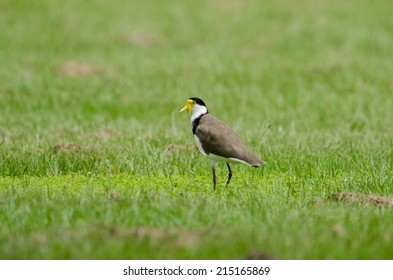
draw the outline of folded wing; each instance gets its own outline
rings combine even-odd
[[[221,121],[209,114],[205,114],[200,120],[199,124],[196,129],[195,134],[199,139],[206,154],[212,154],[226,158],[239,160],[255,167],[260,167],[265,162],[253,154],[244,144],[237,134],[230,128]]]

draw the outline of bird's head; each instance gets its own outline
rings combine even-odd
[[[185,106],[179,111],[182,112],[186,110],[191,114],[194,115],[200,115],[204,114],[208,112],[205,103],[199,98],[196,97],[192,97],[188,99]]]

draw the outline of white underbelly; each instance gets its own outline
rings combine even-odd
[[[207,155],[206,155],[210,160],[215,161],[222,161],[230,163],[242,163],[247,165],[251,165],[250,164],[242,160],[235,158],[228,158],[222,157],[211,153]]]
[[[198,137],[194,134],[194,136],[197,146],[199,150],[203,155],[207,156],[207,155],[204,150],[203,151],[202,145]]]

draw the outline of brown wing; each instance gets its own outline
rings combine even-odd
[[[222,122],[210,114],[205,114],[200,120],[195,132],[199,139],[205,152],[208,154],[212,153],[212,154],[227,158],[235,158],[246,162],[254,167],[258,167],[265,162],[263,161],[251,153],[234,131]]]

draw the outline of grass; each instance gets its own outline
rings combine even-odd
[[[377,1],[371,5],[366,1],[308,1],[228,1],[166,2],[98,1],[84,2],[73,0],[58,5],[52,1],[4,1],[0,2],[0,115],[0,259],[241,259],[253,257],[283,259],[392,259],[390,248],[393,242],[392,209],[390,204],[375,205],[367,200],[337,200],[333,194],[347,192],[392,198],[393,176],[393,135],[391,124],[393,118],[392,9],[388,1]],[[218,190],[213,192],[209,162],[195,150],[188,115],[177,113],[190,95],[202,97],[211,112],[234,128],[242,137],[249,147],[269,163],[261,170],[239,165],[232,168],[234,174],[230,187],[224,188],[227,167],[218,164]]]

